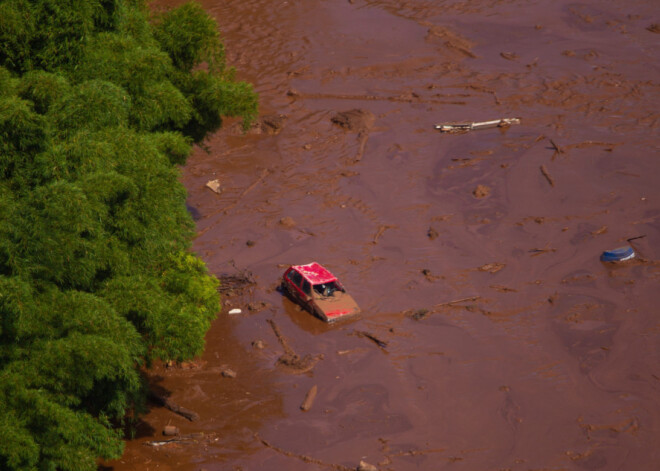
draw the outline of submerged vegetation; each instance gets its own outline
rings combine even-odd
[[[202,352],[204,336],[219,307],[216,279],[208,273],[203,262],[189,252],[193,230],[177,165],[184,163],[194,144],[219,127],[224,116],[241,116],[247,125],[257,114],[257,97],[249,84],[236,80],[232,69],[225,65],[224,48],[215,22],[194,2],[152,16],[143,0],[0,0],[0,431],[0,470],[95,470],[98,458],[119,458],[123,449],[121,423],[128,414],[143,411],[146,393],[139,369],[156,360],[184,360]]]

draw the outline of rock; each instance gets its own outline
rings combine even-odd
[[[172,436],[179,435],[179,431],[178,427],[172,425],[168,425],[163,428],[162,434],[165,436]]]
[[[208,181],[205,186],[212,190],[214,192],[218,194],[221,193],[220,183],[218,179]]]
[[[288,216],[280,219],[279,222],[280,225],[285,228],[290,229],[294,228],[296,225],[296,223],[294,219]]]
[[[268,115],[262,117],[260,125],[262,132],[272,135],[278,134],[282,129],[287,118],[287,116],[282,114],[276,115]]]
[[[221,369],[221,374],[223,377],[230,378],[236,378],[237,374],[236,372],[225,366],[222,366]]]
[[[260,339],[252,342],[252,344],[251,344],[253,348],[261,350],[265,348],[265,343],[261,340]]]
[[[377,467],[373,465],[361,460],[357,468],[357,471],[378,471]]]
[[[505,267],[505,264],[497,262],[493,262],[495,263],[489,263],[479,267],[477,270],[491,273],[495,273],[499,271]]]
[[[437,231],[432,227],[429,227],[427,234],[430,240],[435,240],[438,236],[439,235]]]
[[[331,121],[344,129],[348,131],[356,132],[367,131],[372,127],[375,120],[374,114],[368,111],[360,109],[354,109],[347,111],[338,113],[330,119]]]
[[[516,53],[510,52],[501,52],[500,55],[502,57],[505,59],[512,61],[516,61],[518,59],[518,55]]]
[[[414,319],[415,320],[421,320],[423,319],[429,315],[429,311],[427,309],[421,308],[423,309],[419,309],[413,313],[410,317]]]
[[[475,198],[484,198],[490,195],[491,189],[487,186],[479,184],[473,191],[473,194]]]
[[[656,23],[652,24],[646,28],[649,31],[655,33],[660,33],[660,24]]]
[[[252,247],[256,245],[256,242],[252,240],[248,240],[247,239],[246,244],[248,247]]]

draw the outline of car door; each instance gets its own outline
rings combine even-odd
[[[311,283],[307,280],[303,278],[302,287],[301,285],[302,302],[309,308],[311,312],[314,312]]]
[[[300,303],[306,304],[306,300],[303,294],[302,288],[303,278],[301,274],[295,270],[290,270],[286,275],[289,293]]]

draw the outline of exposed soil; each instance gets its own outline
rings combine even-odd
[[[201,0],[220,24],[231,63],[260,92],[261,118],[250,133],[242,134],[233,120],[196,152],[182,171],[199,234],[194,247],[215,274],[240,281],[248,270],[253,281],[225,291],[225,305],[208,335],[204,357],[184,366],[157,366],[149,377],[160,396],[198,416],[193,422],[154,402],[121,460],[103,464],[106,470],[355,470],[361,462],[381,470],[655,470],[660,462],[660,313],[656,297],[660,280],[659,25],[657,2],[650,0],[529,1],[525,0],[335,0],[331,1]],[[318,261],[338,275],[364,312],[349,322],[328,325],[293,304],[275,288],[286,266]],[[464,123],[520,117],[520,125],[450,134],[433,129],[436,123]],[[599,262],[601,252],[631,243],[638,257],[620,264]],[[161,435],[167,425],[180,429],[177,437]],[[342,127],[332,121],[338,116],[357,121]],[[300,409],[314,387],[313,405]],[[216,191],[205,185],[217,179]]]

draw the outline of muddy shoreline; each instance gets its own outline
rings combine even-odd
[[[384,470],[490,469],[653,470],[660,461],[660,319],[655,296],[660,278],[659,100],[660,35],[652,26],[660,21],[653,1],[533,2],[518,0],[447,1],[383,0],[280,2],[203,0],[202,4],[219,22],[232,64],[260,93],[261,121],[244,136],[231,121],[194,154],[182,172],[198,232],[194,247],[218,277],[249,271],[256,284],[224,297],[225,306],[209,332],[205,354],[192,364],[155,367],[150,380],[176,403],[200,415],[193,422],[155,404],[139,426],[122,459],[102,465],[106,470],[355,469],[362,460]],[[286,265],[319,261],[337,274],[364,311],[358,319],[329,326],[296,307],[275,289]],[[520,117],[520,124],[453,134],[438,132],[433,125],[491,120]],[[601,263],[599,255],[632,239],[637,258],[620,264]],[[317,359],[306,371],[291,371],[277,361],[286,352],[281,336],[296,355]],[[186,439],[156,446],[166,425],[175,425]],[[358,109],[362,120],[353,127],[333,118]],[[314,386],[317,390],[307,411],[300,408]],[[217,193],[205,185],[217,179]]]

